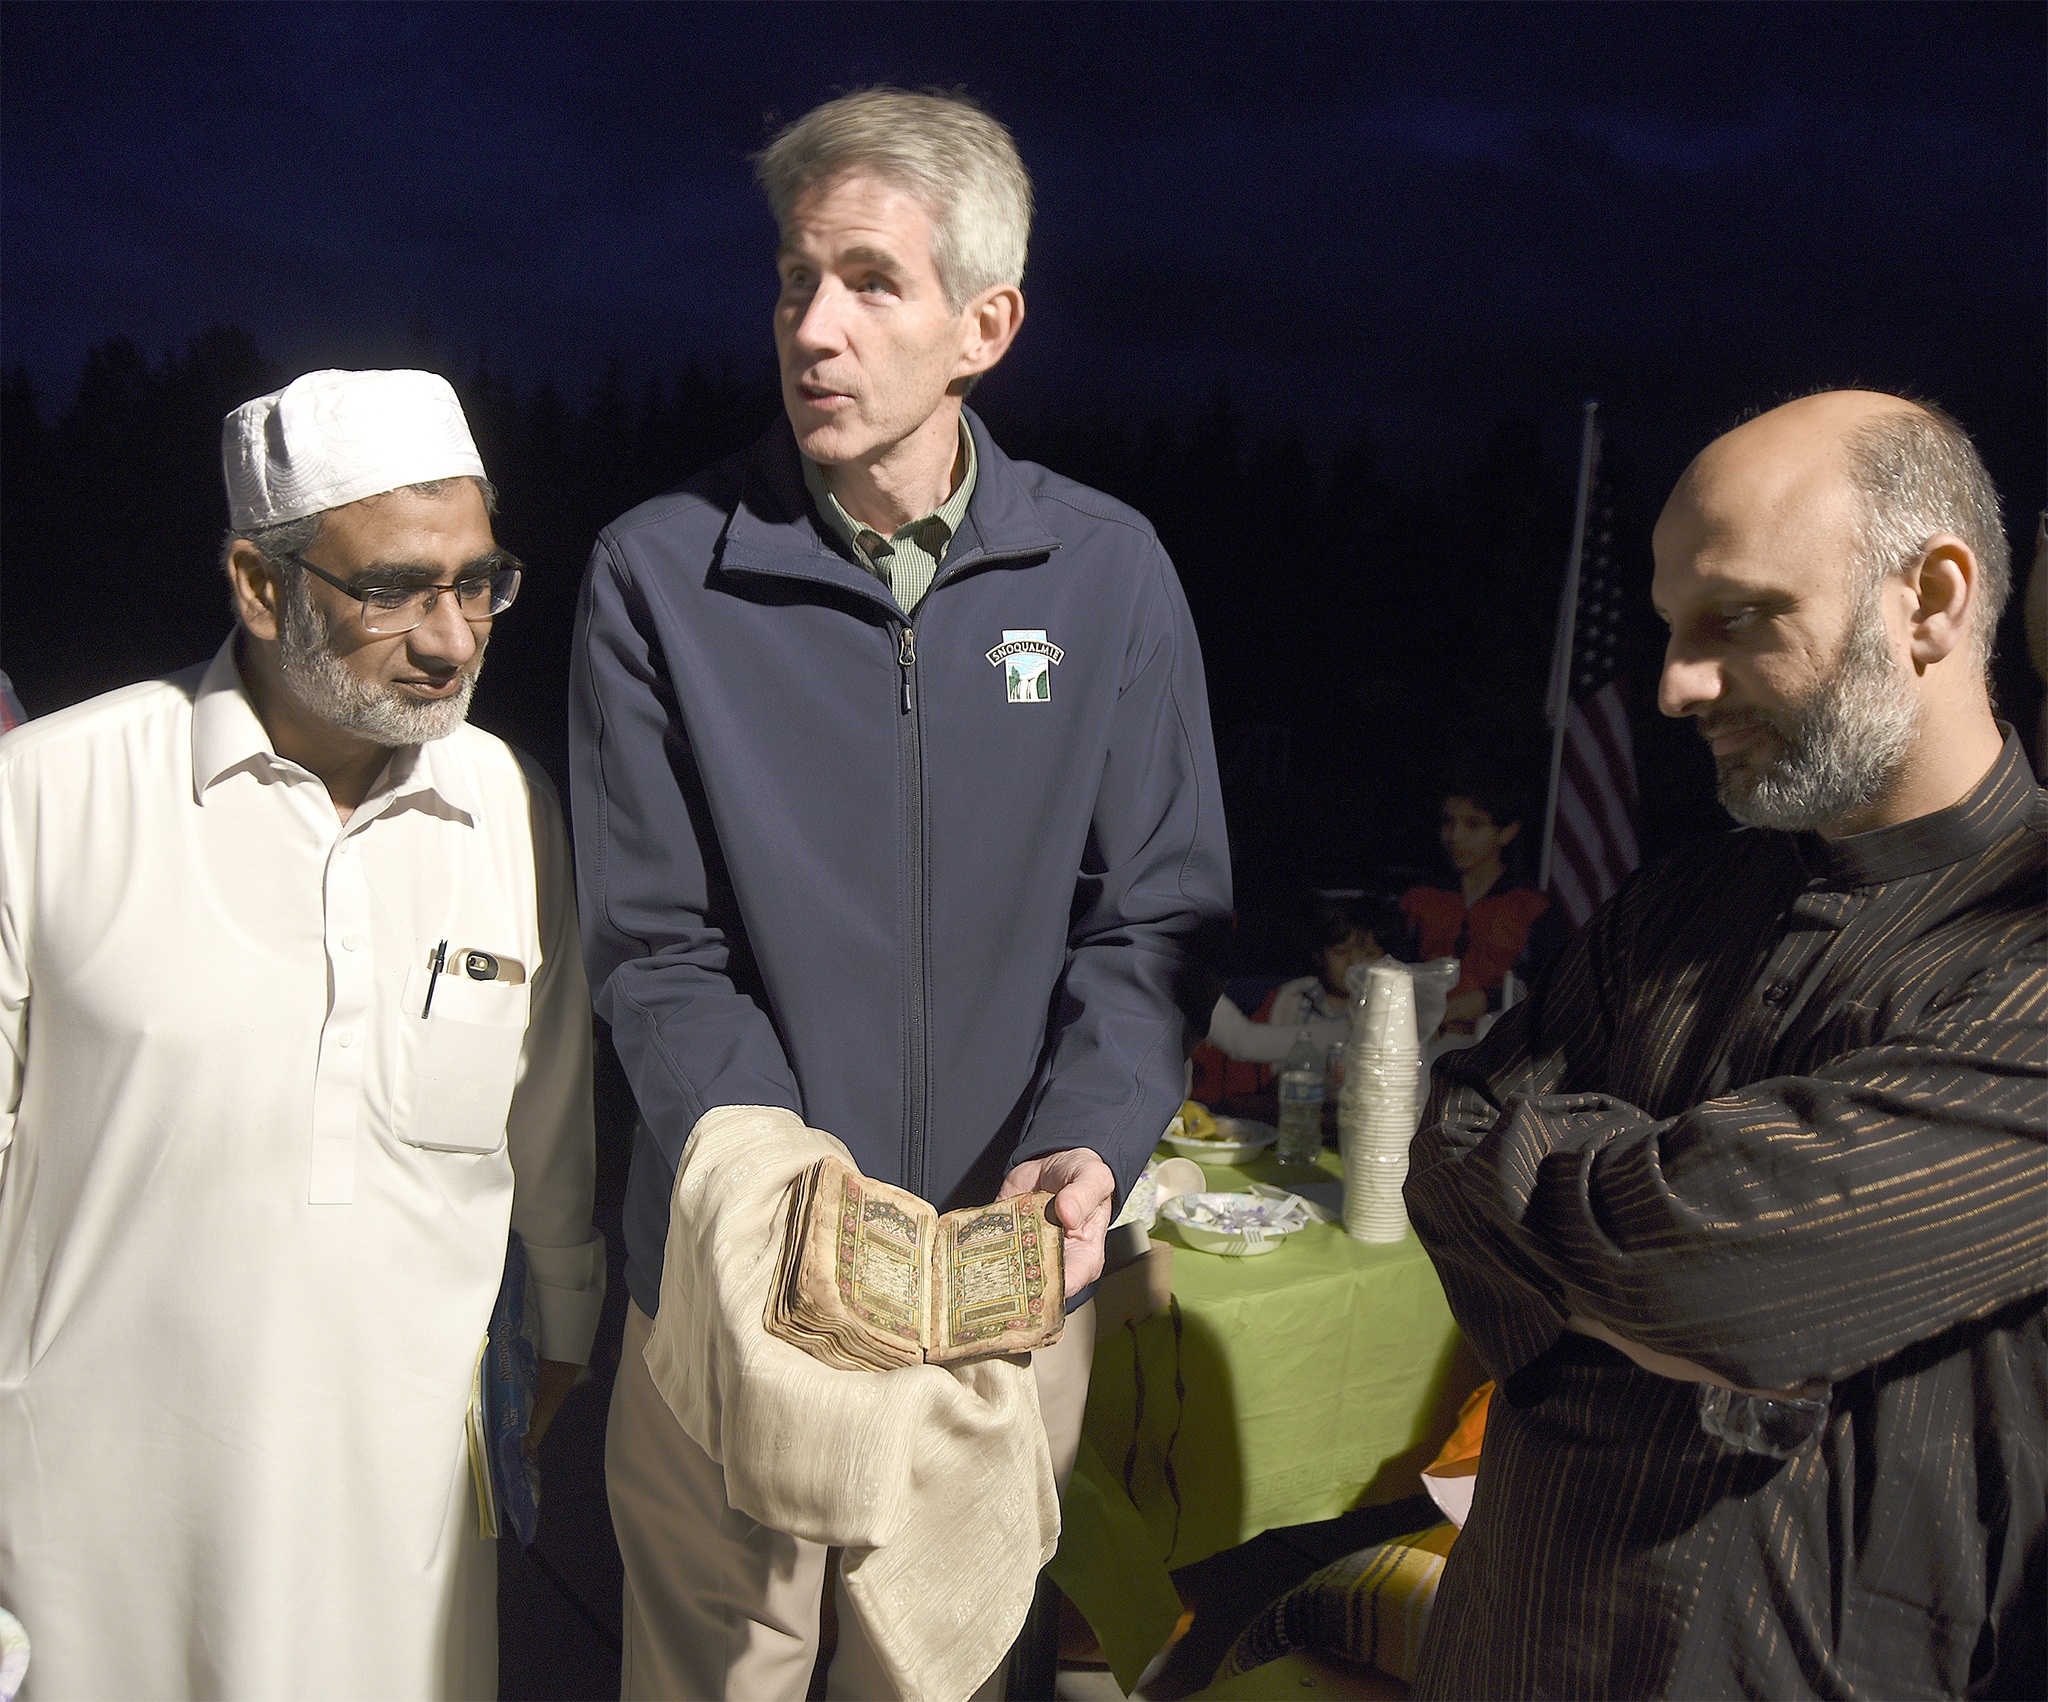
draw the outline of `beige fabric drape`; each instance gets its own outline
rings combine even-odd
[[[1058,1545],[1058,1498],[1031,1371],[1022,1361],[990,1360],[952,1368],[917,1366],[884,1373],[836,1371],[766,1333],[762,1320],[780,1243],[786,1186],[806,1165],[827,1154],[852,1162],[844,1145],[783,1109],[722,1106],[697,1122],[678,1167],[658,1314],[644,1354],[649,1373],[684,1432],[724,1468],[730,1506],[776,1530],[842,1549],[845,1590],[901,1697],[953,1699],[966,1696],[997,1666],[1023,1624],[1038,1571]]]

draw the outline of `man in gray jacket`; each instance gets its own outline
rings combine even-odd
[[[1031,186],[1006,130],[964,100],[874,89],[827,103],[784,131],[758,163],[781,233],[775,325],[787,419],[748,451],[607,527],[594,554],[580,614],[572,708],[576,818],[588,967],[645,1121],[626,1204],[630,1314],[607,1451],[611,1501],[626,1568],[626,1695],[802,1697],[814,1662],[827,1552],[732,1512],[719,1467],[684,1435],[651,1383],[641,1356],[656,1308],[676,1163],[699,1118],[720,1105],[773,1106],[843,1139],[864,1172],[950,1208],[1042,1187],[1056,1194],[1072,1306],[1066,1339],[1034,1360],[1054,1466],[1063,1482],[1077,1446],[1093,1332],[1086,1304],[1110,1215],[1181,1098],[1184,1058],[1214,997],[1196,968],[1196,937],[1229,914],[1228,861],[1198,647],[1174,571],[1145,520],[1111,499],[1003,455],[962,401],[1019,330]],[[842,1611],[830,1694],[882,1694],[852,1617]]]

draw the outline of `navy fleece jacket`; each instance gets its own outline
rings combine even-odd
[[[1229,863],[1199,649],[1175,572],[1147,522],[1116,501],[1000,452],[971,413],[980,470],[970,506],[931,590],[908,620],[883,585],[846,556],[814,514],[788,425],[676,491],[635,508],[599,535],[580,601],[570,712],[574,820],[588,972],[649,1133],[634,1154],[625,1218],[630,1293],[655,1312],[675,1165],[697,1118],[719,1104],[782,1105],[844,1140],[863,1170],[948,1208],[990,1200],[1012,1164],[1073,1146],[1096,1150],[1126,1192],[1182,1095],[1183,1063],[1214,997],[1197,941],[1229,916]]]

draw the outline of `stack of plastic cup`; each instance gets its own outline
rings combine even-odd
[[[1418,1122],[1420,1050],[1413,978],[1404,964],[1386,960],[1369,966],[1358,989],[1345,1054],[1345,1076],[1339,1102],[1339,1126],[1344,1175],[1343,1222],[1348,1234],[1361,1241],[1387,1243],[1400,1241],[1409,1229],[1401,1192],[1408,1166],[1408,1150]]]

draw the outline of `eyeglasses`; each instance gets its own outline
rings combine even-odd
[[[424,622],[442,594],[453,595],[459,613],[470,622],[488,620],[512,605],[519,591],[523,569],[511,556],[499,555],[502,565],[485,574],[474,574],[447,585],[361,587],[327,572],[293,551],[285,557],[358,602],[364,631],[384,637],[412,631]]]

